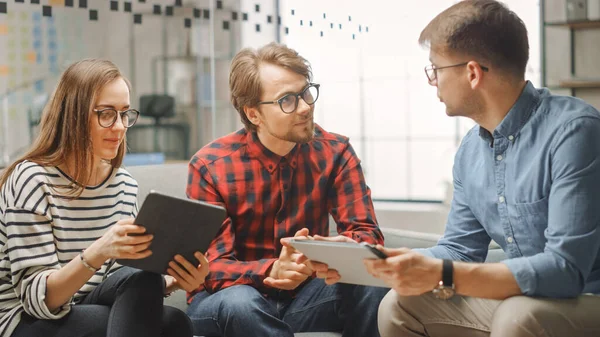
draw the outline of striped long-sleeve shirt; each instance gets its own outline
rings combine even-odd
[[[37,319],[58,319],[65,316],[70,310],[72,304],[76,303],[89,293],[103,280],[104,276],[119,267],[105,263],[74,296],[72,301],[67,303],[57,310],[51,312],[45,304],[46,282],[48,276],[75,258],[78,254],[106,232],[118,220],[135,216],[137,212],[137,182],[123,169],[113,170],[112,174],[98,186],[87,187],[78,199],[67,196],[66,189],[59,187],[68,185],[72,179],[55,167],[44,167],[32,162],[25,161],[18,165],[0,191],[0,337],[10,336],[20,321],[20,317],[23,312]]]

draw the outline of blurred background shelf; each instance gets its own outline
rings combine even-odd
[[[564,88],[588,88],[593,89],[600,88],[600,79],[565,79],[559,81],[559,87]]]

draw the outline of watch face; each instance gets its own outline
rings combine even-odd
[[[441,286],[433,290],[433,294],[438,298],[441,299],[446,300],[454,296],[455,292],[453,288],[451,287]]]

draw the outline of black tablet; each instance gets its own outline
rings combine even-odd
[[[175,255],[180,254],[193,264],[197,266],[198,262],[194,255],[195,251],[206,252],[211,242],[219,230],[226,217],[226,210],[222,207],[199,201],[171,196],[151,191],[146,198],[135,220],[135,224],[146,227],[146,233],[155,235],[149,249],[153,252],[149,257],[142,259],[117,259],[119,264],[157,273],[166,274],[169,262],[173,260]]]

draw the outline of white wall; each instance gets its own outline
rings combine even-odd
[[[138,106],[139,95],[166,92],[177,97],[179,118],[192,124],[191,152],[218,136],[230,132],[239,126],[238,117],[229,104],[227,80],[229,61],[238,48],[240,27],[233,24],[230,31],[222,30],[222,21],[231,18],[231,10],[239,7],[239,0],[224,0],[224,10],[211,11],[211,20],[194,19],[192,29],[184,28],[184,17],[193,17],[192,7],[207,9],[215,6],[215,0],[203,0],[185,1],[186,9],[175,8],[173,17],[164,16],[167,4],[172,5],[174,1],[148,0],[144,3],[132,1],[132,13],[124,12],[124,1],[119,1],[119,11],[111,11],[109,0],[89,0],[87,9],[78,8],[78,0],[72,8],[61,5],[65,1],[51,0],[59,5],[52,7],[52,18],[42,17],[42,6],[28,3],[8,3],[8,14],[0,14],[0,95],[21,85],[43,78],[43,86],[26,86],[10,96],[8,104],[8,152],[13,156],[25,149],[30,144],[27,110],[37,93],[51,93],[61,72],[72,62],[88,57],[107,58],[116,63],[133,84],[132,106]],[[131,133],[132,143],[138,150],[151,151],[153,142],[153,129]],[[170,61],[168,70],[170,75],[165,89],[162,64],[159,57],[164,56],[192,55],[206,58],[195,65],[188,60]],[[180,135],[172,133],[159,132],[160,143],[171,143],[174,149],[181,148]],[[211,39],[214,44],[215,55],[218,59],[215,63],[215,77],[208,58],[211,54]],[[213,131],[211,115],[213,105],[217,106],[218,118]],[[89,21],[89,9],[98,10],[98,21]],[[154,4],[160,4],[164,15],[151,14]],[[133,13],[142,14],[142,24],[133,24]],[[211,23],[215,25],[214,38],[210,39]],[[213,82],[216,86],[214,105],[211,86]],[[166,34],[166,45],[163,44],[163,34]],[[56,59],[55,63],[50,61],[53,54]],[[199,104],[204,107],[197,110]]]

